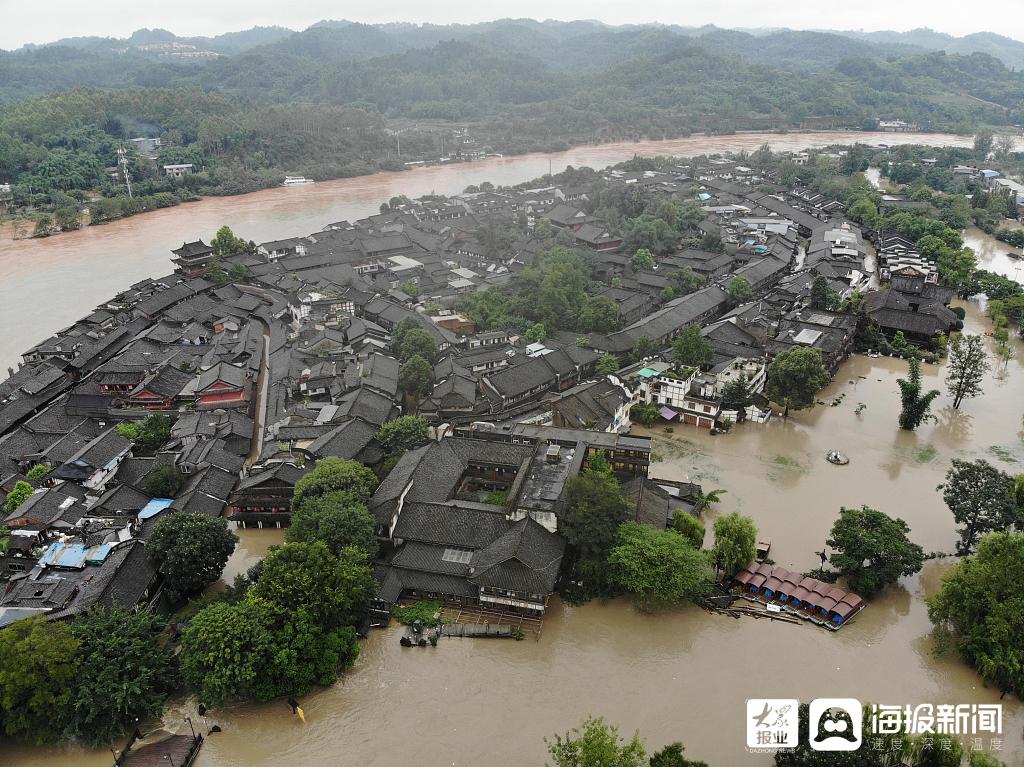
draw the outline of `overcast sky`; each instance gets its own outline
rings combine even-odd
[[[860,0],[856,2],[824,2],[817,0],[735,0],[710,4],[707,0],[571,0],[516,0],[500,3],[471,0],[382,0],[351,2],[320,0],[171,0],[160,2],[115,0],[0,0],[0,48],[16,48],[27,42],[42,43],[65,37],[91,35],[124,37],[140,27],[162,27],[180,35],[211,35],[262,25],[279,25],[300,30],[321,19],[347,19],[371,23],[392,21],[473,22],[510,16],[567,19],[598,19],[612,24],[658,22],[695,26],[713,24],[724,27],[780,27],[822,29],[906,30],[924,26],[958,36],[979,31],[991,31],[1024,40],[1024,14],[1020,0]]]

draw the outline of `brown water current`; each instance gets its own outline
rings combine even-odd
[[[744,751],[744,700],[749,697],[850,697],[887,704],[996,703],[999,695],[956,658],[934,656],[924,596],[935,592],[952,560],[936,560],[875,598],[853,623],[835,634],[816,627],[706,614],[694,607],[646,616],[622,600],[575,607],[553,602],[539,638],[518,642],[445,639],[435,649],[400,648],[400,628],[371,632],[354,667],[338,683],[304,698],[305,726],[281,703],[231,706],[198,718],[194,699],[173,701],[163,725],[174,732],[189,732],[184,716],[224,730],[207,738],[196,767],[458,765],[508,767],[544,764],[544,737],[574,727],[589,714],[601,714],[628,734],[637,728],[652,748],[682,739],[689,757],[720,767],[772,764],[770,757]],[[913,433],[899,431],[897,378],[906,375],[905,361],[854,356],[819,397],[825,404],[764,425],[744,424],[721,436],[680,424],[671,435],[655,427],[653,476],[696,481],[728,491],[705,519],[736,510],[754,517],[778,564],[801,571],[812,567],[840,507],[867,504],[906,520],[925,551],[952,551],[956,535],[952,518],[936,489],[953,457],[984,457],[1010,473],[1024,472],[1024,345],[1015,340],[1016,358],[987,375],[984,395],[953,411],[945,393],[933,405],[938,419]],[[509,183],[547,172],[547,155],[538,155],[209,200],[42,242],[0,243],[1,303],[5,329],[0,355],[5,361],[131,281],[168,270],[166,249],[226,222],[255,240],[304,233],[335,219],[363,216],[394,193],[453,192],[484,179]],[[555,169],[566,163],[600,165],[626,158],[634,152],[689,154],[755,147],[767,139],[784,149],[838,141],[937,141],[932,137],[857,134],[749,136],[583,148],[552,157]],[[66,747],[40,749],[0,742],[1,767],[107,767],[110,752]],[[241,541],[224,574],[227,582],[283,539],[280,531],[239,530]],[[1024,765],[1024,705],[1006,697],[1001,756],[1009,765]],[[977,303],[967,303],[967,332],[982,332],[989,327]],[[942,366],[923,366],[926,385],[944,390]],[[850,455],[849,466],[833,467],[823,458],[834,447]]]
[[[356,666],[335,685],[303,700],[308,722],[302,726],[281,701],[263,705],[239,705],[210,713],[205,726],[218,723],[224,731],[209,738],[196,764],[200,767],[250,767],[254,765],[540,765],[545,759],[543,737],[573,727],[588,714],[602,714],[627,732],[639,729],[652,747],[682,738],[689,755],[718,767],[770,764],[770,758],[744,750],[744,700],[748,697],[849,697],[889,704],[998,702],[998,692],[985,688],[976,673],[953,657],[934,657],[924,597],[936,590],[951,560],[938,560],[876,597],[852,624],[835,634],[811,626],[727,618],[688,608],[650,616],[621,601],[575,607],[554,603],[539,638],[516,642],[447,639],[435,649],[401,649],[398,628],[370,633]],[[801,570],[812,567],[840,507],[866,504],[904,518],[926,551],[952,551],[955,539],[954,523],[937,490],[952,457],[984,457],[1011,473],[1023,470],[1024,344],[1016,343],[1017,358],[987,376],[984,395],[953,411],[945,394],[936,401],[937,420],[910,434],[897,429],[897,378],[906,374],[906,363],[896,359],[856,357],[844,365],[816,408],[762,425],[745,424],[722,436],[679,424],[671,435],[655,428],[655,476],[692,480],[727,491],[718,507],[706,515],[709,528],[716,514],[737,510],[754,517],[763,536],[773,538],[772,556],[780,565]],[[8,746],[0,763],[29,767],[109,765],[107,752]],[[1024,707],[1009,695],[1004,701],[1003,759],[1010,765],[1024,764]],[[224,578],[245,570],[282,536],[280,531],[241,530],[242,542]],[[188,731],[182,717],[195,714],[194,700],[172,704],[164,720],[168,729]],[[967,305],[967,332],[982,332],[988,326],[976,303]],[[823,459],[830,448],[840,448],[852,458],[849,466],[835,468]],[[925,384],[943,389],[943,367],[925,365]]]
[[[16,363],[23,351],[88,314],[99,303],[141,279],[165,275],[172,270],[169,250],[201,236],[208,240],[221,225],[228,224],[239,235],[258,242],[312,233],[337,220],[354,220],[377,212],[381,202],[400,194],[413,197],[429,193],[457,194],[469,185],[489,181],[496,184],[515,184],[572,166],[602,167],[628,159],[635,154],[687,156],[755,149],[766,142],[781,151],[838,143],[926,143],[938,145],[970,145],[972,138],[945,134],[825,132],[821,133],[751,133],[726,136],[701,136],[665,141],[624,142],[579,147],[563,152],[488,159],[479,162],[429,167],[257,192],[233,197],[214,197],[44,239],[11,240],[9,225],[0,230],[0,374]]]

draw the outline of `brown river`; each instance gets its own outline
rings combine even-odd
[[[177,701],[169,708],[163,725],[176,732],[188,732],[184,716],[224,730],[209,737],[196,763],[200,767],[247,767],[259,765],[422,766],[541,765],[546,755],[543,737],[575,727],[588,714],[602,715],[628,733],[638,729],[652,749],[677,739],[685,742],[688,756],[718,767],[772,764],[769,756],[748,754],[744,747],[744,700],[749,697],[850,697],[887,704],[998,702],[973,671],[954,658],[934,656],[924,597],[935,591],[950,560],[938,560],[876,597],[854,622],[835,634],[816,627],[706,614],[695,607],[646,616],[623,601],[574,607],[555,602],[538,639],[510,642],[447,639],[432,649],[402,649],[397,628],[370,633],[355,667],[336,684],[302,700],[308,721],[302,725],[283,703],[232,706],[197,718],[194,700]],[[955,538],[953,521],[936,489],[953,457],[984,457],[1012,474],[1024,470],[1024,345],[1016,341],[1017,356],[1004,367],[994,362],[981,399],[967,400],[957,413],[944,393],[935,401],[936,420],[909,434],[896,428],[899,405],[896,379],[907,372],[903,360],[856,357],[843,366],[820,400],[829,404],[763,425],[744,424],[725,436],[677,424],[672,435],[655,428],[655,476],[696,481],[728,491],[707,518],[737,510],[754,517],[778,564],[800,570],[811,568],[841,505],[867,504],[905,519],[925,551],[952,551]],[[81,314],[122,284],[162,270],[167,247],[226,222],[253,239],[304,233],[334,219],[364,216],[392,193],[453,192],[484,179],[512,183],[547,171],[547,156],[532,156],[211,200],[40,243],[15,243],[9,251],[39,247],[34,276],[20,254],[0,262],[3,312],[16,309],[14,330],[1,340],[15,352]],[[892,141],[906,136],[749,136],[578,149],[555,157],[555,163],[601,165],[637,152],[686,154],[755,147],[767,138],[789,148],[841,140]],[[0,744],[0,765],[24,767],[109,766],[110,752]],[[1024,765],[1024,705],[1006,697],[1000,757],[1010,765]],[[280,531],[244,530],[225,577],[251,566],[281,535]],[[36,279],[52,286],[79,283],[65,293],[22,294]],[[968,303],[967,331],[982,332],[988,324],[976,303]],[[848,453],[851,465],[837,468],[823,459],[831,447]],[[926,383],[942,390],[942,367],[925,365]],[[76,276],[62,275],[57,250],[68,248]],[[134,248],[130,259],[123,250],[152,236],[162,242]],[[12,287],[11,275],[25,270],[21,287]],[[108,239],[105,248],[86,244],[96,237]],[[109,258],[122,265],[108,274]]]

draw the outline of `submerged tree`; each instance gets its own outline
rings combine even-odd
[[[986,533],[1006,530],[1015,524],[1020,524],[1024,511],[1017,505],[1015,480],[983,459],[972,461],[953,459],[944,484],[939,486],[943,493],[943,499],[951,511],[957,524],[961,526],[959,530],[960,540],[957,545],[957,552],[962,555],[971,553],[979,538]]]
[[[212,518],[199,513],[177,511],[162,515],[146,544],[146,552],[151,563],[164,577],[164,584],[171,597],[177,599],[199,593],[205,586],[218,579],[239,538],[227,526],[225,518]]]
[[[830,377],[822,362],[820,350],[810,347],[796,346],[779,353],[772,361],[768,369],[765,390],[766,396],[771,400],[784,406],[784,417],[788,415],[790,409],[801,409],[813,406],[817,393],[829,382]]]
[[[985,374],[990,367],[980,336],[959,335],[953,339],[949,346],[949,360],[946,381],[950,396],[954,399],[953,406],[957,410],[964,398],[975,397],[982,393],[981,383]]]
[[[33,616],[15,622],[0,632],[0,731],[9,736],[39,744],[56,739],[69,722],[81,660],[79,640],[75,638],[69,625],[60,621],[47,621],[43,616]]]
[[[581,726],[570,731],[563,736],[556,734],[552,740],[545,739],[554,767],[644,767],[646,752],[638,732],[628,741],[624,741],[619,735],[617,728],[606,723],[602,717],[587,719]]]
[[[77,675],[69,732],[91,745],[103,745],[131,730],[138,720],[161,715],[167,695],[178,687],[180,682],[173,645],[160,640],[165,623],[150,611],[132,612],[122,609],[92,609],[78,617],[71,626],[73,635],[81,644],[82,663]]]
[[[673,605],[689,599],[695,599],[705,594],[713,579],[708,554],[694,547],[688,539],[674,530],[658,530],[653,527],[635,522],[625,522],[619,528],[608,558],[608,580],[614,587],[632,596],[642,609],[651,609]]]
[[[909,363],[909,379],[898,379],[897,383],[900,387],[902,407],[899,419],[899,425],[901,429],[912,431],[928,418],[931,402],[941,393],[936,389],[922,394],[920,362],[916,356],[911,356]]]
[[[731,576],[754,560],[756,556],[757,528],[753,520],[736,512],[715,519],[714,528],[715,540],[712,553],[715,566],[726,574]]]
[[[1020,575],[1024,570],[1024,533],[992,533],[981,539],[976,556],[963,558],[944,578],[941,590],[927,602],[929,615],[938,633],[950,639],[963,659],[975,667],[986,681],[996,686],[1002,692],[1024,693],[1024,628],[1021,617],[1024,612],[1024,601],[1020,586]]]
[[[925,559],[922,547],[910,541],[907,535],[910,529],[903,519],[894,519],[880,511],[863,506],[859,509],[842,508],[826,543],[836,550],[829,561],[847,578],[851,587],[865,597],[871,596],[887,584],[895,582],[899,577],[919,572]]]

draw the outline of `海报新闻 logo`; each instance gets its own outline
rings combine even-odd
[[[808,729],[808,741],[812,750],[836,752],[857,750],[862,745],[863,719],[863,712],[861,704],[858,700],[850,698],[820,698],[812,700],[809,706]]]

